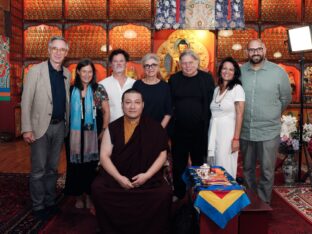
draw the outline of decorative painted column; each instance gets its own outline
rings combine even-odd
[[[21,88],[22,81],[21,80],[22,70],[23,46],[23,0],[0,0],[0,132],[1,136],[7,136],[16,137],[20,136],[20,110]]]
[[[9,101],[10,99],[10,71],[9,52],[9,39],[3,35],[0,35],[0,101]]]

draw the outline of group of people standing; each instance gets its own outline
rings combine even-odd
[[[57,176],[57,168],[64,137],[66,137],[67,172],[65,194],[77,196],[75,207],[80,208],[85,207],[96,213],[101,231],[105,233],[164,233],[168,228],[171,201],[184,198],[186,190],[182,175],[190,160],[192,165],[199,166],[206,162],[224,167],[232,177],[236,178],[238,151],[242,153],[246,185],[255,191],[264,202],[270,203],[274,176],[274,169],[279,140],[281,113],[291,101],[291,90],[287,74],[283,69],[267,60],[265,44],[259,39],[251,40],[247,46],[248,62],[241,67],[233,58],[229,57],[222,60],[218,68],[216,87],[212,74],[199,69],[200,59],[194,51],[187,49],[181,53],[179,59],[181,70],[171,75],[168,84],[159,77],[159,57],[152,53],[146,55],[141,59],[145,77],[136,81],[126,76],[126,65],[130,55],[122,49],[113,50],[109,56],[109,61],[113,75],[97,83],[95,67],[90,59],[82,59],[77,66],[74,84],[70,89],[70,73],[62,65],[69,48],[63,37],[52,37],[48,45],[49,60],[32,67],[26,76],[22,98],[22,131],[24,139],[31,147],[30,193],[32,198],[34,215],[43,220],[59,211],[55,203],[55,188]],[[172,152],[173,182],[173,191],[164,178],[163,171],[168,151]],[[260,162],[261,176],[257,184],[255,171],[257,160]],[[171,147],[168,146],[169,139],[166,135],[170,136]]]

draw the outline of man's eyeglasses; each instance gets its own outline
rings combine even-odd
[[[154,63],[152,64],[145,64],[143,65],[144,69],[153,69],[157,67],[159,65]]]
[[[58,52],[65,53],[67,52],[67,49],[65,48],[63,48],[51,47],[51,51],[54,53]]]
[[[247,49],[249,53],[255,53],[255,52],[259,53],[263,52],[263,47],[259,47],[257,48],[249,48]]]

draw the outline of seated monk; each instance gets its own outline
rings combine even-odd
[[[172,193],[171,188],[164,179],[163,174],[163,166],[167,158],[168,139],[165,131],[160,124],[151,119],[141,116],[144,105],[142,94],[134,89],[129,89],[122,95],[122,105],[124,116],[111,123],[104,133],[101,148],[100,162],[102,167],[98,175],[92,185],[92,195],[97,217],[101,232],[107,234],[157,234],[168,233],[169,216],[171,203]]]

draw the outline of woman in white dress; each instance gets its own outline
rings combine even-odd
[[[236,177],[240,134],[243,117],[245,98],[245,94],[240,81],[241,72],[238,64],[232,57],[228,57],[221,61],[218,71],[218,85],[214,91],[213,99],[210,106],[212,114],[210,122],[208,144],[208,162],[224,167],[227,172],[235,179]]]

